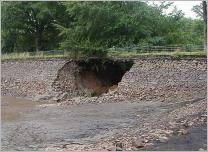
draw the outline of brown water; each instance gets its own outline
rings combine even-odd
[[[20,151],[43,150],[50,145],[59,145],[67,143],[93,143],[98,141],[102,139],[112,137],[116,133],[122,132],[124,128],[132,127],[137,125],[139,119],[137,115],[141,110],[144,115],[143,108],[146,112],[151,107],[159,107],[159,103],[131,103],[125,102],[121,103],[99,104],[90,104],[75,106],[68,106],[64,107],[51,104],[52,106],[47,105],[43,105],[39,103],[33,101],[9,97],[2,97],[2,113],[3,119],[1,127],[2,133],[1,139],[2,143],[2,150],[16,150]],[[156,112],[161,115],[161,111],[157,110]]]
[[[11,122],[16,121],[21,119],[21,113],[31,109],[37,106],[38,105],[40,105],[40,103],[28,100],[29,99],[24,99],[13,97],[6,96],[2,96],[1,99],[1,120],[4,122]]]
[[[67,143],[74,143],[74,142],[82,144],[87,143],[94,143],[105,138],[109,138],[116,134],[122,134],[123,129],[136,127],[138,128],[142,128],[144,123],[147,122],[153,124],[171,111],[185,105],[185,103],[181,104],[176,103],[172,104],[157,102],[151,102],[131,103],[127,102],[102,104],[88,104],[76,106],[68,106],[64,107],[51,104],[53,106],[46,105],[42,105],[42,103],[32,101],[13,97],[2,97],[2,119],[1,128],[2,132],[1,136],[2,150],[17,150],[22,151],[43,150],[50,145],[61,145]],[[163,147],[163,145],[158,145],[159,149],[173,150],[197,150],[202,147],[203,148],[203,144],[206,143],[206,130],[199,128],[195,132],[195,133],[183,140],[176,139],[172,142],[181,141],[177,144],[173,144],[169,143],[169,147]],[[177,148],[179,144],[180,142],[181,148]],[[193,142],[196,149],[192,146]],[[194,137],[200,137],[198,138],[192,138]]]

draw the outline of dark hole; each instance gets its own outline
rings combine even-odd
[[[80,77],[79,81],[84,88],[91,90],[91,96],[99,96],[104,93],[108,92],[109,88],[116,88],[118,84],[121,80],[124,74],[131,68],[133,64],[133,60],[113,60],[107,59],[91,58],[91,59],[79,61],[78,62],[80,69],[79,73]]]

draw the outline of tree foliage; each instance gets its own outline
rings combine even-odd
[[[164,11],[170,7],[173,3],[163,2],[159,5],[149,5],[148,3],[139,1],[135,2],[118,1],[116,2],[109,1],[91,2],[54,2],[13,2],[2,2],[2,52],[27,51],[32,51],[62,49],[76,52],[80,51],[94,53],[100,52],[105,53],[102,50],[116,46],[123,47],[133,45],[166,45],[203,44],[203,22],[200,20],[194,20],[185,18],[182,12],[176,8],[169,14],[165,14]],[[197,6],[192,9],[200,15],[201,11],[198,6]]]
[[[53,23],[55,19],[57,14],[58,8],[53,2],[2,2],[2,45],[2,50],[5,51],[19,50],[24,51],[36,50],[37,51],[55,47],[51,44],[56,41],[55,36],[57,30],[53,27],[52,23]],[[12,44],[10,45],[7,44]]]
[[[203,31],[204,35],[204,38],[203,36],[204,40],[204,48],[206,52],[207,50],[207,1],[201,1],[203,2],[199,5],[197,5],[192,8],[193,12],[195,12],[200,19],[203,19],[204,25],[203,24],[204,28],[204,33]]]

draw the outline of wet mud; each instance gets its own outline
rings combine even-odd
[[[95,143],[104,139],[110,138],[116,134],[122,134],[123,131],[130,128],[135,128],[146,122],[151,123],[157,122],[161,118],[173,110],[187,104],[188,103],[174,103],[150,102],[131,103],[129,102],[112,103],[92,104],[88,104],[75,106],[57,106],[57,104],[44,105],[40,103],[23,99],[8,97],[2,97],[2,135],[1,139],[2,143],[2,150],[19,150],[24,151],[43,150],[51,145],[60,145],[74,143],[84,144],[87,143]],[[205,141],[205,134],[206,130],[196,131],[199,134],[191,134],[190,137],[178,139],[174,137],[170,141],[169,148],[168,145],[158,145],[159,150],[171,150],[171,147],[180,147],[174,150],[186,149],[186,142],[191,143],[200,144]],[[189,148],[193,150],[193,146],[189,144]],[[200,140],[192,137],[199,136]],[[195,145],[196,149],[202,145]],[[153,147],[151,150],[155,150]]]

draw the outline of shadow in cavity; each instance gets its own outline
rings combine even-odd
[[[116,89],[118,84],[121,80],[124,74],[128,71],[129,71],[132,66],[134,62],[131,60],[114,60],[106,59],[92,58],[90,59],[78,61],[79,71],[79,80],[76,82],[81,84],[81,86],[87,89],[91,90],[91,96],[99,96],[104,93],[107,93],[109,89]]]

